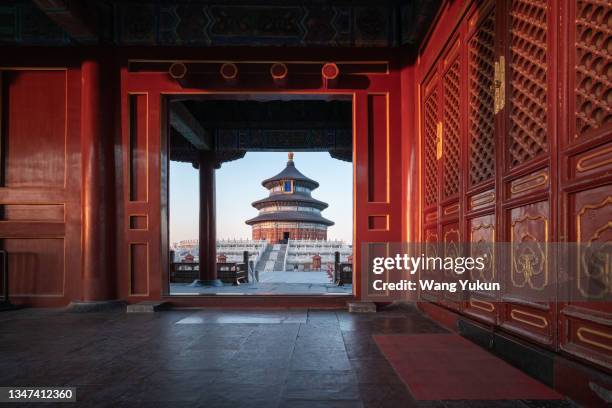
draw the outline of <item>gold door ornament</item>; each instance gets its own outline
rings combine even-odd
[[[436,156],[437,160],[441,160],[443,153],[443,125],[442,121],[437,123],[436,132]]]
[[[578,248],[579,252],[577,270],[578,275],[577,280],[577,286],[580,293],[587,298],[603,298],[612,292],[612,221],[605,219],[603,224],[596,229],[590,237],[584,241],[582,239],[582,229],[584,220],[588,217],[592,220],[597,219],[597,216],[605,216],[605,214],[598,214],[597,210],[603,209],[608,206],[612,205],[612,196],[608,196],[603,200],[596,204],[591,204],[583,206],[578,212],[576,219],[576,228]]]
[[[579,279],[578,283],[578,287],[582,295],[591,298],[604,298],[610,291],[612,284],[612,242],[609,241],[602,245],[598,245],[594,249],[592,244],[596,241],[589,241],[587,248],[581,249],[580,264],[579,268],[583,270],[586,278],[586,282]],[[608,222],[604,229],[612,230],[612,222]]]
[[[494,114],[496,114],[504,108],[505,104],[505,57],[500,55],[499,61],[495,62],[494,67],[494,85],[493,83],[494,91]]]
[[[495,227],[489,223],[482,223],[471,229],[472,236],[479,231],[490,231],[490,236],[488,242],[483,236],[477,242],[472,242],[471,249],[471,257],[473,258],[482,257],[484,261],[484,268],[481,270],[475,268],[471,270],[471,275],[472,279],[488,282],[492,282],[495,278],[495,257],[493,249],[495,238]]]
[[[512,244],[511,253],[511,280],[514,286],[519,288],[528,287],[535,290],[542,291],[548,284],[548,258],[547,254],[548,250],[548,221],[545,216],[540,215],[534,216],[526,215],[512,222],[511,227],[511,240]],[[538,242],[538,239],[528,231],[523,231],[515,237],[515,228],[529,221],[541,223],[544,230],[544,242]]]

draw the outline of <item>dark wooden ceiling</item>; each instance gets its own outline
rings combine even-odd
[[[289,0],[245,1],[169,0],[3,0],[0,9],[0,44],[48,45],[101,44],[153,46],[287,46],[378,47],[415,46],[419,44],[443,0],[381,0],[377,1]]]
[[[170,104],[170,160],[197,163],[201,150],[215,150],[218,164],[243,157],[247,151],[327,151],[333,157],[347,161],[352,161],[352,101],[336,100],[218,100],[201,100],[175,101]]]

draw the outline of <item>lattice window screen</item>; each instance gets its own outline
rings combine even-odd
[[[575,107],[576,129],[576,138],[591,130],[599,128],[603,125],[608,124],[612,121],[612,3],[608,0],[576,0],[575,30]]]
[[[443,133],[443,187],[444,197],[449,197],[458,193],[460,186],[460,111],[460,67],[459,58],[456,58],[444,76]]]
[[[516,166],[524,163],[547,151],[547,23],[547,0],[513,0],[511,4],[510,19],[510,59],[509,63],[510,103],[508,107],[510,111],[509,146],[509,161],[511,166]]]
[[[437,92],[435,89],[427,98],[424,105],[424,138],[425,144],[424,148],[425,174],[425,205],[428,206],[435,204],[437,201],[437,170],[436,147],[436,133],[438,104],[437,101]]]
[[[494,99],[495,27],[495,9],[493,8],[480,23],[468,43],[468,80],[469,104],[468,108],[470,149],[469,158],[469,180],[471,186],[491,179],[495,174],[495,146]]]

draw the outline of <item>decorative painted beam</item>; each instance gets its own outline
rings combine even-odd
[[[337,80],[340,73],[339,67],[334,63],[327,63],[322,66],[321,72],[324,83],[325,88],[333,87],[337,84]]]
[[[216,151],[234,150],[263,151],[328,151],[333,149],[352,150],[352,128],[339,128],[317,129],[308,128],[276,129],[264,129],[244,128],[240,129],[218,128],[214,130]]]
[[[168,72],[171,78],[175,79],[176,80],[183,79],[187,73],[187,67],[184,63],[180,62],[175,62],[169,67],[169,71]]]
[[[270,68],[270,74],[275,84],[281,86],[286,85],[287,78],[288,74],[288,69],[286,64],[282,63],[274,63]]]
[[[219,71],[222,78],[229,83],[234,83],[237,81],[238,77],[238,73],[239,73],[237,65],[233,63],[226,63],[222,64]]]
[[[212,150],[212,138],[208,132],[202,127],[198,121],[182,102],[175,102],[177,101],[171,103],[170,114],[170,125],[178,132],[182,135],[195,147],[200,150]]]
[[[33,0],[34,4],[56,24],[62,29],[77,43],[92,43],[97,42],[99,37],[96,22],[91,19],[91,13],[88,13],[83,4],[83,2],[66,0]]]

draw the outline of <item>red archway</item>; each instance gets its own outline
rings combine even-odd
[[[366,61],[336,62],[340,72],[333,84],[321,77],[321,69],[328,61],[286,62],[289,80],[281,86],[269,76],[270,68],[277,61],[233,62],[238,71],[235,79],[228,81],[218,74],[226,62],[192,61],[186,64],[188,74],[178,79],[170,76],[167,69],[176,61],[134,61],[121,71],[122,175],[122,201],[119,206],[118,223],[126,233],[119,234],[118,253],[120,260],[118,282],[119,297],[132,302],[163,299],[168,296],[167,275],[167,164],[168,159],[166,126],[167,110],[166,96],[174,97],[214,94],[272,93],[276,94],[345,95],[353,98],[353,135],[354,275],[354,299],[361,299],[361,249],[364,242],[401,242],[404,231],[403,206],[402,166],[392,164],[401,162],[402,153],[400,117],[400,74],[391,63]],[[246,300],[242,297],[209,298],[198,296],[165,299],[180,304],[250,305],[266,303],[265,299]],[[347,298],[335,299],[328,296],[324,299],[286,298],[284,302],[274,299],[275,304],[343,305]],[[206,73],[189,76],[189,72],[199,70]],[[216,66],[219,70],[203,69]]]

